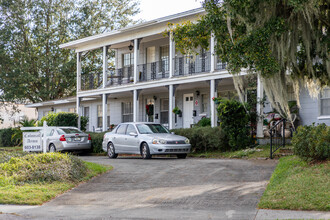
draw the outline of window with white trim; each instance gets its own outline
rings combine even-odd
[[[97,127],[102,127],[103,125],[103,116],[102,109],[102,105],[97,105]]]
[[[160,111],[160,123],[162,124],[166,124],[168,123],[169,107],[169,99],[161,99],[160,102],[161,102]]]
[[[132,102],[123,102],[122,105],[122,122],[132,122],[133,120],[133,107]]]
[[[132,66],[134,63],[134,53],[125,53],[127,54],[123,54],[123,66],[125,67]]]
[[[209,96],[206,94],[201,94],[201,113],[207,113],[208,111],[207,106],[208,108],[208,100]]]
[[[322,91],[324,92],[321,92],[320,99],[320,115],[323,116],[330,116],[330,88],[327,88]]]

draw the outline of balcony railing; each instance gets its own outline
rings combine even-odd
[[[176,57],[173,59],[174,67],[174,76],[183,76],[196,74],[206,72],[210,72],[211,62],[211,56],[210,52],[208,52],[193,56]]]
[[[226,69],[227,64],[223,62],[217,57],[216,58],[216,62],[215,69],[218,70],[222,70]]]
[[[108,81],[106,86],[108,87],[109,86],[116,85],[129,84],[134,82],[134,76],[133,72],[134,68],[133,66],[127,66],[129,67],[125,67],[118,69],[110,69],[108,76]]]
[[[99,88],[102,84],[103,81],[102,72],[91,72],[87,74],[82,74],[81,77],[81,89],[84,90],[91,90]]]
[[[138,81],[142,82],[145,81],[158,80],[156,79],[168,78],[169,76],[169,64],[168,60],[163,60],[165,61],[160,61],[144,64],[142,64],[138,65],[138,71],[139,75],[138,77]]]

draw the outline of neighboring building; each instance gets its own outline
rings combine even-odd
[[[35,108],[27,107],[23,104],[18,104],[7,102],[6,102],[0,105],[0,119],[1,117],[2,121],[0,124],[0,129],[14,127],[18,126],[20,121],[25,118],[32,119],[37,119],[38,115],[38,113],[36,109]]]
[[[195,21],[201,14],[205,13],[204,9],[200,8],[135,25],[116,31],[88,37],[60,45],[64,49],[74,49],[77,54],[77,97],[28,105],[28,107],[38,107],[39,118],[51,111],[77,111],[79,115],[89,116],[88,130],[92,131],[97,129],[108,130],[110,125],[128,121],[151,121],[164,124],[169,128],[187,128],[198,122],[203,116],[211,118],[212,127],[216,125],[216,111],[212,98],[218,96],[232,98],[236,93],[231,76],[226,69],[226,64],[221,62],[214,54],[214,37],[211,35],[210,46],[210,51],[201,50],[198,56],[186,56],[175,50],[175,43],[172,39],[172,33],[166,36],[162,33],[168,29],[168,22],[175,24],[188,20]],[[308,124],[315,122],[324,122],[330,125],[330,93],[328,89],[322,98],[318,100],[312,100],[304,91],[302,95],[301,123]],[[94,74],[90,73],[81,74],[81,59],[85,52],[103,47],[103,73]],[[108,53],[110,49],[115,51],[115,69],[108,69]],[[258,99],[263,97],[262,86],[259,82],[257,89]],[[171,112],[176,106],[182,111],[182,115],[176,115]],[[260,107],[257,111],[263,111]]]

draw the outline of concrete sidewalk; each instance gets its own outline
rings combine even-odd
[[[309,211],[301,211],[281,210],[275,210],[263,209],[259,209],[255,218],[255,220],[264,220],[283,219],[330,219],[330,212]]]
[[[302,211],[280,210],[258,209],[256,209],[256,215],[254,219],[255,220],[264,220],[287,219],[326,219],[324,220],[330,219],[330,212],[308,211]],[[33,209],[37,208],[42,206],[10,205],[0,205],[0,219],[3,220],[12,220],[10,219],[17,220],[30,219],[29,217],[25,216],[25,217],[19,214],[22,210],[23,211],[29,210],[33,212]],[[229,219],[231,219],[230,213],[227,213],[228,220]]]

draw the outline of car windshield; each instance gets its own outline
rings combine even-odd
[[[71,128],[60,128],[62,129],[58,129],[61,130],[66,134],[76,134],[81,133],[83,132],[77,129]],[[61,133],[60,131],[59,133]]]
[[[144,134],[161,133],[169,133],[169,132],[166,128],[159,124],[138,124],[136,125],[138,129],[140,134]]]

